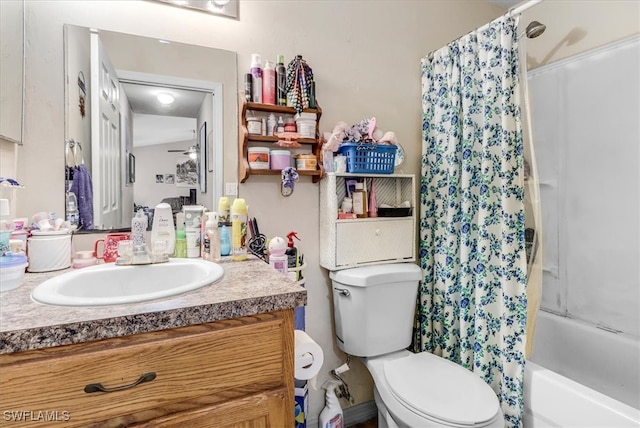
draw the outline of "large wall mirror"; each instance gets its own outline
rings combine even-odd
[[[237,128],[237,60],[235,52],[71,25],[64,25],[65,83],[65,187],[66,208],[77,204],[80,220],[79,231],[100,231],[127,228],[136,209],[142,208],[152,215],[153,207],[162,202],[170,203],[175,213],[184,205],[199,204],[212,209],[223,192],[224,170],[223,154],[224,140],[234,142]]]

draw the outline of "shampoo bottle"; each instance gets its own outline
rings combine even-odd
[[[247,208],[245,200],[241,198],[236,198],[233,203],[231,210],[232,237],[231,241],[232,247],[232,260],[237,261],[247,260],[247,247],[246,243],[247,237]]]
[[[319,428],[343,428],[343,413],[335,391],[338,385],[337,382],[329,380],[322,386],[326,389],[325,402],[325,406],[321,412],[319,418]]]
[[[151,235],[151,242],[153,246],[156,241],[166,241],[166,254],[173,254],[175,249],[175,242],[176,238],[172,212],[171,207],[168,203],[161,203],[155,206]]]

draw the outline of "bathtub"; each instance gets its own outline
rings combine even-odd
[[[628,427],[640,427],[640,344],[638,340],[597,328],[581,322],[540,311],[537,319],[533,356],[526,363],[524,388],[525,402],[524,428],[561,427],[598,427],[605,428]]]

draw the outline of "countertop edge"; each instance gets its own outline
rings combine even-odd
[[[135,305],[125,305],[121,308],[81,308],[77,315],[74,310],[35,304],[29,297],[32,289],[41,281],[64,273],[64,271],[30,276],[25,285],[3,294],[0,304],[0,354],[5,354],[107,339],[188,326],[284,310],[294,309],[307,304],[307,290],[273,269],[269,265],[255,259],[239,263],[221,263],[226,272],[221,281],[179,297]]]

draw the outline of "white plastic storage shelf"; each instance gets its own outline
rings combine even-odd
[[[416,245],[416,217],[417,213],[415,193],[415,176],[406,174],[375,174],[327,173],[320,185],[320,265],[329,270],[336,270],[373,264],[415,261]],[[338,219],[338,210],[346,193],[345,178],[366,179],[366,187],[369,192],[372,178],[375,182],[377,205],[384,204],[397,207],[404,201],[409,201],[412,208],[409,215],[401,217],[375,217],[351,219]]]

